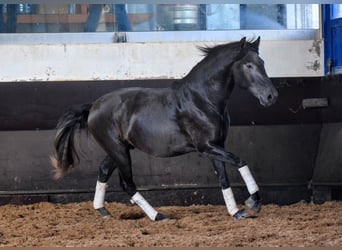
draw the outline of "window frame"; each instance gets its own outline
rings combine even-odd
[[[214,42],[230,40],[237,40],[244,36],[251,38],[260,36],[265,40],[314,40],[322,38],[322,30],[321,3],[319,6],[319,29],[282,29],[284,30],[272,29],[268,30],[262,29],[257,29],[249,30],[245,29],[229,30],[207,30],[185,31],[141,31],[119,32],[80,32],[74,33],[70,32],[60,33],[0,33],[0,44],[21,44],[72,43],[104,43],[127,42],[190,42],[201,42],[212,41]],[[184,1],[179,0],[175,0],[163,2],[154,0],[144,0],[143,4],[172,3],[184,3]],[[106,3],[111,4],[123,3],[128,4],[138,3],[136,0],[123,0],[119,1],[113,0],[107,0]],[[81,0],[75,1],[61,0],[57,3],[98,3],[97,1],[87,0]],[[230,1],[216,0],[218,1],[206,0],[205,4],[211,4],[230,3]],[[28,0],[25,3],[39,4],[54,1]],[[189,0],[186,3],[203,3],[203,1]],[[22,3],[21,1],[14,1],[13,4]],[[247,4],[255,4],[256,1],[251,1]],[[0,4],[7,1],[0,0]],[[268,2],[264,4],[276,4]],[[233,4],[239,4],[235,2]]]

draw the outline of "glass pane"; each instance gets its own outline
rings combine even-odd
[[[34,4],[24,3],[22,4],[0,4],[0,32],[5,33],[47,33],[70,32],[102,32],[125,31],[164,31],[219,30],[259,29],[270,30],[295,29],[319,29],[319,5],[315,4],[195,4],[110,4],[103,3],[95,4]],[[340,5],[336,5],[337,15],[341,16]]]
[[[332,18],[334,19],[338,18],[342,18],[342,4],[333,4],[332,7]]]

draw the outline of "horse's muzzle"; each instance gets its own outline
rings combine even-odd
[[[263,96],[260,96],[259,99],[260,104],[266,107],[268,107],[274,104],[276,101],[278,97],[278,92],[275,87],[274,87],[270,89],[270,91]]]

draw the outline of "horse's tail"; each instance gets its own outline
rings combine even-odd
[[[64,176],[64,175],[69,169],[74,167],[79,164],[80,160],[78,153],[77,153],[74,141],[75,133],[81,129],[87,129],[87,121],[90,109],[92,105],[90,104],[85,104],[77,108],[71,108],[64,113],[60,118],[57,125],[57,132],[55,137],[54,144],[55,154],[50,157],[52,165],[56,168],[54,178],[58,179]]]

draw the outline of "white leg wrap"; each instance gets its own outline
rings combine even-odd
[[[246,166],[239,168],[240,173],[245,183],[250,194],[254,194],[255,192],[259,191],[258,185],[256,183],[247,165]]]
[[[154,221],[158,213],[144,198],[139,192],[136,192],[131,198],[132,205],[133,204],[137,204],[145,213],[150,219]]]
[[[97,209],[104,207],[105,192],[106,192],[107,185],[106,183],[102,183],[98,181],[97,181],[95,193],[93,204],[94,208]]]
[[[223,196],[225,201],[228,212],[231,216],[232,216],[239,211],[231,188],[226,188],[228,189],[222,189]]]

